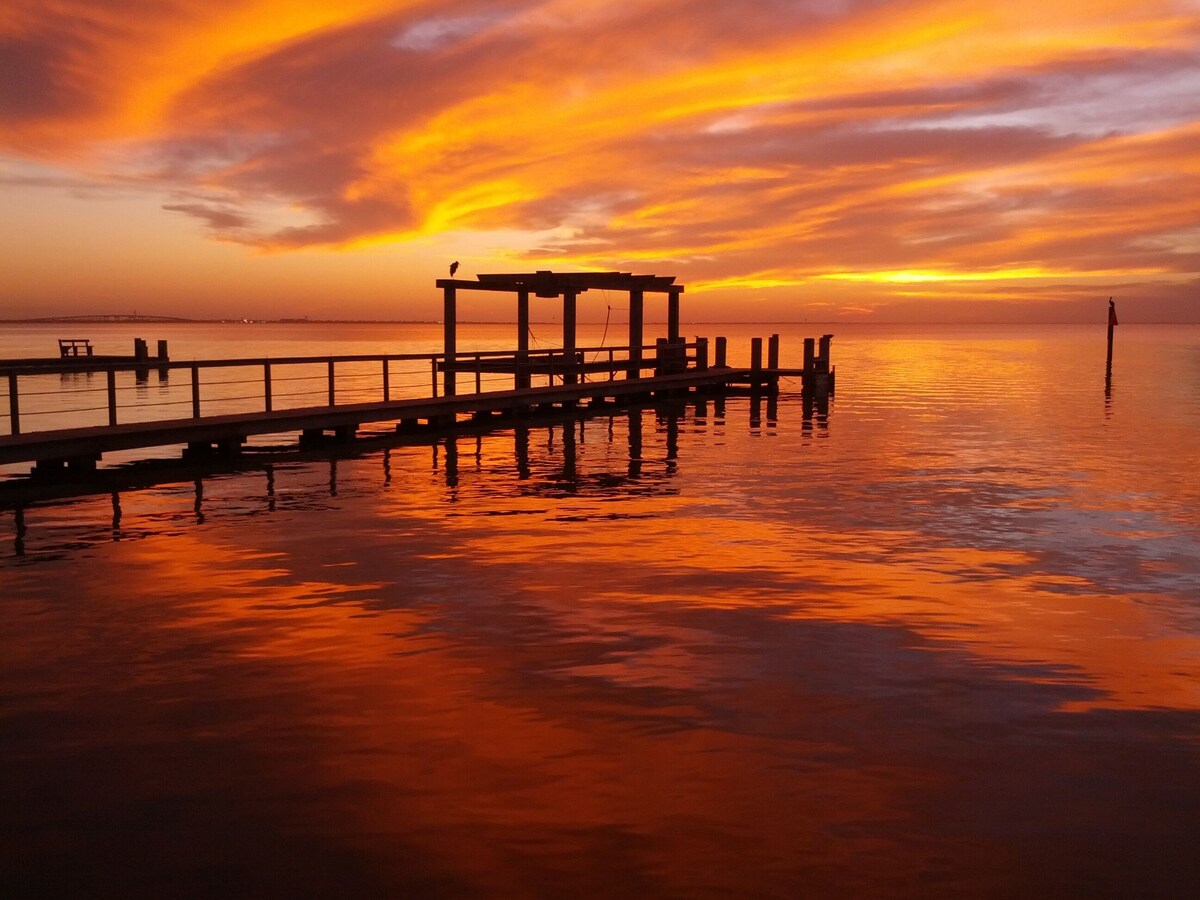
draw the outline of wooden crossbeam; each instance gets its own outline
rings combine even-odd
[[[573,272],[559,273],[548,271],[539,271],[532,273],[503,273],[481,274],[475,280],[453,279],[438,279],[436,285],[440,288],[452,287],[457,289],[510,292],[528,291],[540,297],[556,297],[567,291],[581,292],[591,289],[628,291],[635,290],[654,292],[683,292],[684,288],[675,284],[675,276],[638,275],[619,272]]]

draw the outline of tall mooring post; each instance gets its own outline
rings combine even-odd
[[[563,384],[575,384],[578,380],[578,375],[575,368],[576,358],[575,350],[577,345],[576,336],[577,293],[573,290],[568,289],[563,291],[563,338],[562,343],[565,368],[563,375]]]
[[[517,369],[514,386],[518,389],[531,387],[531,374],[527,368],[528,364],[530,324],[529,299],[530,294],[528,290],[520,290],[517,294],[517,311],[518,325],[517,348]]]
[[[635,288],[629,291],[629,364],[626,377],[633,378],[639,378],[643,356],[642,346],[644,342],[643,320],[644,316],[644,294],[643,290]]]
[[[443,289],[444,293],[444,309],[443,313],[444,333],[444,371],[443,392],[444,396],[452,396],[456,394],[456,319],[456,288],[452,285],[445,285]]]
[[[1113,346],[1114,340],[1114,329],[1118,322],[1113,299],[1110,296],[1109,301],[1107,336],[1106,379],[1106,386],[1110,386],[1112,369]]]

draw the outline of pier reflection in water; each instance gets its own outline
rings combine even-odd
[[[693,430],[704,434],[710,422],[718,430],[725,428],[726,400],[719,397],[659,404],[653,407],[623,408],[612,416],[583,409],[560,422],[520,425],[494,433],[482,431],[472,437],[452,436],[430,440],[431,470],[442,475],[446,488],[458,488],[463,457],[476,474],[484,474],[484,442],[503,441],[502,434],[512,434],[512,464],[487,466],[486,475],[505,478],[511,468],[519,481],[528,481],[536,475],[542,480],[536,490],[571,493],[584,489],[616,490],[644,477],[643,440],[648,424],[662,439],[662,466],[645,474],[648,483],[672,476],[678,466],[681,421],[687,420]],[[334,448],[324,463],[328,474],[322,492],[337,498],[339,463],[379,461],[382,486],[393,484],[393,457],[411,448],[384,447],[370,452]],[[623,477],[610,472],[579,471],[580,445],[599,440],[613,446],[620,429],[628,450]],[[297,468],[297,462],[239,460],[239,471],[260,471],[264,484],[262,494],[239,498],[251,511],[261,497],[262,511],[277,511],[277,471]],[[757,395],[747,397],[749,433],[757,433],[765,426],[768,431],[776,427],[778,397]],[[829,396],[814,397],[805,393],[799,410],[805,432],[828,427]],[[13,556],[26,555],[26,510],[40,508],[27,502],[14,502]],[[122,494],[141,494],[146,487],[110,491],[112,540],[120,540],[129,533],[122,529]],[[205,477],[192,479],[192,517],[197,525],[206,521]],[[157,470],[153,464],[136,466],[141,481],[173,481],[171,473],[181,465],[170,461]],[[544,439],[542,463],[536,473],[531,463],[531,442]],[[119,482],[125,474],[117,469],[110,473]],[[219,502],[226,509],[230,498],[224,495]],[[604,456],[606,465],[614,458],[611,451]],[[412,467],[411,457],[403,465]],[[556,461],[547,468],[548,458]]]
[[[1189,896],[1199,873],[1190,842],[1200,804],[1199,628],[1188,590],[1200,571],[1191,494],[1165,496],[1164,446],[1146,468],[1091,422],[1071,439],[1062,410],[1021,417],[1027,402],[988,383],[986,402],[955,406],[919,392],[906,412],[861,396],[837,411],[798,396],[646,409],[339,456],[274,461],[231,473],[2,512],[4,545],[2,696],[3,872],[20,896],[531,896],[792,897]],[[1154,410],[1128,403],[1111,414],[1118,423]]]

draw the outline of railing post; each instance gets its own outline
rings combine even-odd
[[[431,397],[435,399],[438,397],[437,359],[434,355],[431,359],[432,387],[432,392]]]
[[[477,394],[482,392],[481,377],[481,354],[476,353],[475,358],[475,390]]]
[[[382,361],[382,376],[383,396],[384,402],[390,402],[389,360],[385,357]]]
[[[264,362],[264,395],[265,411],[271,412],[273,407],[272,398],[271,362]]]
[[[200,396],[199,367],[196,365],[191,365],[191,372],[192,413],[194,418],[200,418]]]
[[[107,369],[107,391],[108,413],[108,422],[110,426],[115,426],[117,422],[116,378],[115,370],[111,369]]]
[[[18,382],[17,374],[10,372],[8,375],[8,381],[10,416],[10,426],[12,435],[20,435],[20,421],[19,398],[17,380]]]
[[[327,362],[328,368],[328,406],[335,406],[335,370],[334,361],[331,357]]]

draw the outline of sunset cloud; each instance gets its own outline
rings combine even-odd
[[[286,2],[259,0],[213,4],[196,0],[20,0],[0,15],[0,143],[13,163],[56,166],[67,176],[144,190],[165,210],[197,218],[207,234],[257,252],[327,252],[435,241],[447,234],[497,235],[493,256],[527,264],[671,272],[700,290],[757,291],[839,282],[869,297],[888,297],[897,285],[965,283],[1023,296],[1021,285],[1117,277],[1179,289],[1200,274],[1200,13],[1189,0],[974,3],[946,0],[763,0],[734,4],[671,0],[624,4],[584,0]]]

